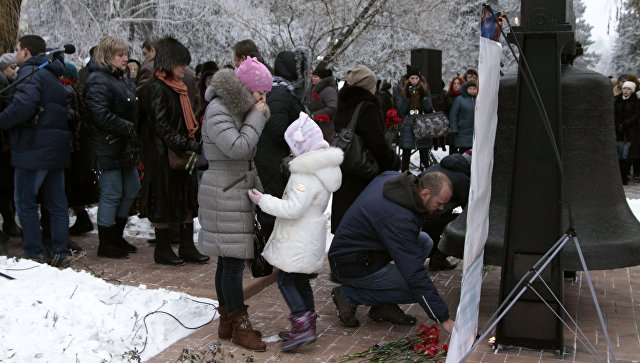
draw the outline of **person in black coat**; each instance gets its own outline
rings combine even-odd
[[[388,170],[398,170],[400,162],[398,156],[388,145],[385,138],[384,119],[380,110],[379,101],[375,95],[376,79],[375,75],[367,66],[359,65],[347,72],[346,83],[338,95],[338,106],[335,118],[335,126],[337,132],[348,126],[358,104],[363,102],[355,129],[355,133],[362,137],[366,147],[372,153],[378,164],[380,172]],[[371,180],[364,179],[347,171],[342,168],[343,178],[342,185],[333,195],[331,218],[331,232],[335,233],[346,211]]]
[[[147,119],[141,132],[141,137],[143,144],[143,160],[145,167],[145,176],[143,180],[141,198],[141,214],[148,218],[154,225],[156,237],[154,260],[157,264],[182,265],[186,262],[205,263],[209,262],[209,257],[199,253],[193,242],[193,217],[197,210],[197,180],[196,173],[184,169],[180,170],[171,168],[169,162],[170,150],[179,155],[188,152],[201,153],[200,130],[189,100],[187,87],[182,80],[187,66],[191,60],[190,53],[184,45],[172,38],[163,38],[156,43],[155,72],[154,76],[145,89],[144,108],[147,112]],[[169,223],[180,223],[180,245],[177,257],[170,245]]]
[[[443,209],[427,215],[422,230],[428,233],[433,241],[434,245],[431,251],[429,263],[429,271],[449,270],[455,268],[457,264],[452,264],[447,260],[447,256],[438,249],[438,244],[442,234],[447,224],[454,220],[459,214],[453,212],[456,208],[461,207],[466,208],[469,196],[471,167],[471,150],[468,150],[463,154],[454,153],[445,157],[437,164],[433,165],[426,169],[424,174],[430,172],[436,171],[444,173],[451,181],[453,188],[453,195]]]
[[[620,168],[623,185],[627,184],[632,162],[634,167],[634,174],[636,166],[640,166],[640,101],[635,93],[636,85],[633,81],[625,81],[622,87],[622,93],[615,97],[614,102],[614,120],[617,133],[617,141],[625,141],[631,143],[627,159],[620,160]]]
[[[8,240],[9,236],[14,237],[18,237],[22,236],[22,230],[15,222],[15,211],[13,198],[14,190],[14,171],[11,162],[8,132],[0,131],[0,175],[6,176],[0,179],[0,214],[2,215],[3,223],[0,233],[0,255],[7,255],[2,249],[2,241]],[[16,74],[17,61],[15,53],[5,53],[0,56],[0,90],[5,89],[0,95],[0,112],[8,105],[11,99],[11,94],[12,88],[8,86],[14,82]]]
[[[136,132],[138,107],[136,94],[129,88],[124,77],[130,47],[126,41],[108,35],[101,40],[95,51],[95,55],[88,64],[90,73],[83,91],[87,121],[82,138],[86,141],[90,165],[96,174],[100,190],[97,219],[99,238],[98,256],[109,258],[127,258],[129,253],[136,252],[136,247],[127,242],[122,236],[128,219],[129,211],[140,189],[139,175],[135,166],[139,159],[139,140]]]
[[[284,133],[290,124],[297,119],[303,110],[302,101],[296,96],[302,93],[298,90],[306,84],[304,79],[308,79],[310,61],[305,51],[299,48],[292,51],[283,51],[278,54],[274,62],[273,88],[267,95],[267,104],[270,110],[271,114],[260,136],[254,161],[265,193],[282,198],[288,178],[282,172],[282,159],[290,154],[289,147],[284,138]],[[269,238],[275,222],[275,217],[265,213],[258,209],[257,213],[265,238]]]

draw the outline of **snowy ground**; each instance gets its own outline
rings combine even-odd
[[[174,342],[191,332],[162,312],[172,314],[188,327],[197,327],[217,317],[214,306],[217,302],[163,289],[151,290],[141,286],[118,286],[95,277],[84,271],[77,272],[71,269],[61,270],[27,260],[7,259],[0,256],[0,272],[16,277],[14,281],[0,277],[0,362],[20,363],[25,362],[117,362],[136,361],[138,354],[143,361],[157,354]],[[131,216],[125,235],[145,238],[153,238],[153,229],[147,220]],[[640,219],[640,199],[629,199],[628,203],[636,217]],[[434,153],[438,160],[447,154],[440,151]],[[96,207],[90,209],[90,215],[95,222]],[[415,163],[418,157],[416,152],[411,159]],[[331,241],[331,235],[328,227],[327,240]],[[196,235],[200,227],[196,219]]]
[[[14,276],[15,280],[0,279],[0,289],[2,296],[0,307],[0,362],[114,362],[127,361],[139,354],[143,360],[154,356],[175,341],[189,334],[190,330],[183,328],[174,320],[162,313],[147,314],[161,311],[174,315],[186,326],[193,327],[207,323],[215,317],[215,301],[199,298],[192,298],[185,294],[162,289],[150,290],[142,286],[118,286],[95,277],[84,271],[62,270],[27,260],[17,260],[0,257],[0,272]]]

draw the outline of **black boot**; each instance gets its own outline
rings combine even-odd
[[[197,249],[194,244],[193,239],[193,223],[186,224],[180,224],[180,236],[179,257],[186,262],[193,262],[203,264],[209,263],[210,258],[209,256],[201,254]]]
[[[0,239],[0,256],[8,256],[8,251],[6,246],[6,242],[7,241]]]
[[[125,250],[117,246],[117,237],[116,232],[117,226],[115,225],[109,227],[103,226],[98,225],[99,243],[97,254],[100,257],[120,259],[128,258],[128,252]]]
[[[76,214],[76,220],[74,224],[69,229],[69,235],[78,235],[86,233],[92,231],[94,228],[93,224],[86,210],[87,209],[82,209],[82,211]]]
[[[155,231],[156,239],[156,243],[154,253],[154,259],[155,263],[159,264],[179,266],[180,265],[184,265],[184,261],[177,256],[174,252],[170,244],[169,239],[169,229],[160,229],[156,228]]]
[[[447,255],[439,251],[436,246],[432,252],[432,255],[430,259],[429,264],[428,271],[442,271],[451,270],[456,268],[457,264],[450,263],[447,259]]]
[[[116,240],[116,245],[122,249],[126,250],[129,253],[135,253],[138,249],[136,247],[126,241],[123,236],[124,234],[124,230],[128,220],[128,218],[116,218],[117,233]]]
[[[22,237],[22,229],[16,224],[15,219],[15,209],[11,200],[6,200],[6,202],[2,204],[2,208],[0,208],[0,213],[3,219],[3,224],[2,229],[5,235],[12,237]]]

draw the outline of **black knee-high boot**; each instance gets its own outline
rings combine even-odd
[[[184,224],[180,224],[180,236],[179,257],[186,262],[192,262],[204,264],[209,262],[210,258],[209,256],[201,254],[197,249],[194,244],[193,239],[193,223],[186,223]]]

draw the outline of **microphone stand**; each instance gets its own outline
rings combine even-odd
[[[55,53],[53,53],[51,58],[47,59],[48,60],[44,62],[31,71],[30,73],[23,77],[17,79],[12,83],[8,86],[1,90],[0,91],[0,97],[2,97],[1,95],[6,91],[29,78],[38,71],[54,61],[54,60],[58,55]]]

